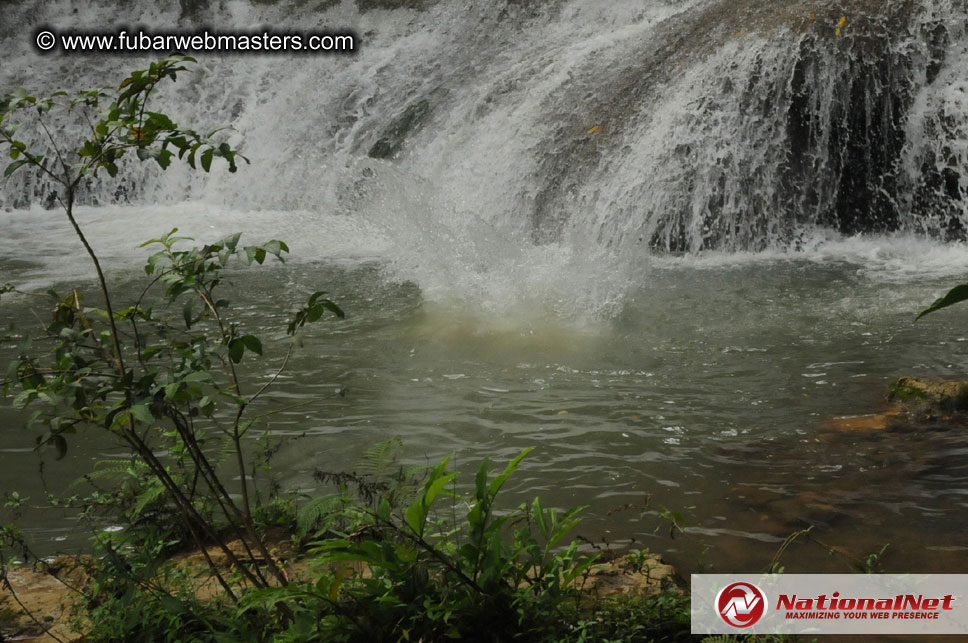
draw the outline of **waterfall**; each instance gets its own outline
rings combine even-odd
[[[199,54],[195,73],[157,96],[166,111],[198,128],[232,123],[232,139],[253,162],[238,175],[199,175],[177,166],[165,173],[133,163],[120,182],[101,175],[83,185],[82,202],[91,205],[205,203],[235,209],[308,212],[362,218],[368,226],[429,254],[443,242],[486,271],[494,256],[528,248],[593,257],[797,248],[805,232],[818,228],[848,234],[903,230],[944,239],[963,239],[968,221],[968,42],[965,0],[853,0],[843,3],[713,0],[670,1],[508,0],[486,3],[385,0],[183,1],[166,9],[146,1],[13,0],[0,14],[0,87],[9,90],[22,85],[40,91],[112,84],[150,59],[139,55],[41,55],[31,43],[36,27],[113,29],[124,23],[162,31],[210,26],[220,29],[350,29],[360,36],[359,52],[351,55]],[[8,211],[51,204],[52,185],[22,171],[2,185],[0,207]]]

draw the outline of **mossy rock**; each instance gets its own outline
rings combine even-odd
[[[923,380],[911,377],[902,377],[890,385],[888,396],[889,400],[908,406],[922,407],[928,407],[942,411],[968,411],[968,381],[935,381]]]

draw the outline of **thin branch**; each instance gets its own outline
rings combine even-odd
[[[42,115],[38,115],[38,120],[46,135],[52,145],[64,172],[65,183],[69,182],[71,173],[68,165],[64,156],[44,121]]]
[[[477,583],[475,580],[469,577],[450,560],[442,554],[431,544],[419,536],[399,527],[391,522],[384,520],[375,514],[371,514],[376,518],[392,528],[395,531],[426,551],[445,567],[453,573],[463,582],[485,597],[487,594]]]
[[[258,399],[267,389],[271,387],[286,368],[293,351],[293,344],[290,343],[282,364],[270,380],[263,385],[256,393],[249,398],[248,403],[250,405]]]
[[[23,154],[26,160],[33,166],[39,169],[50,177],[56,182],[66,187],[68,185],[63,178],[58,176],[52,172],[44,165],[36,160],[36,156],[28,152],[24,151]],[[0,128],[0,135],[6,143],[11,144],[15,141]]]
[[[120,337],[115,320],[110,295],[105,277],[98,258],[78,224],[73,214],[74,192],[72,187],[67,192],[67,202],[65,203],[58,197],[73,228],[76,235],[80,240],[94,265],[102,294],[105,300],[105,307],[111,331],[112,339],[116,356],[116,360],[120,374],[123,378],[126,372],[120,341]]]
[[[206,536],[220,548],[232,564],[240,568],[244,576],[256,587],[263,587],[258,581],[240,561],[222,539],[218,538],[209,522],[205,521],[194,506],[185,496],[152,451],[132,429],[128,429],[123,436],[141,457],[166,488],[179,507],[184,516],[187,526],[193,534],[199,547],[204,549],[203,541],[198,537],[195,531],[195,523],[206,532]],[[217,574],[221,574],[213,564],[212,571]]]

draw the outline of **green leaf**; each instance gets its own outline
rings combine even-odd
[[[18,169],[22,166],[31,162],[27,159],[23,159],[12,162],[8,165],[4,172],[4,176],[5,178],[10,176]]]
[[[250,265],[254,260],[261,265],[264,261],[267,255],[266,250],[258,246],[247,246],[244,248],[246,255],[246,260]]]
[[[323,297],[327,293],[324,291],[319,291],[312,294],[309,299],[303,316],[299,321],[298,325],[300,326],[306,323],[311,323],[320,319],[327,309],[341,319],[345,318],[345,313],[340,307],[330,300]]]
[[[924,310],[916,317],[916,321],[928,314],[966,300],[968,300],[968,284],[962,284],[953,288],[943,297],[936,300],[931,306]]]
[[[543,538],[547,539],[549,534],[549,530],[545,514],[540,502],[540,499],[536,497],[533,502],[532,507],[532,520],[536,523]]]
[[[172,151],[165,149],[161,149],[157,154],[155,158],[160,167],[165,170],[170,166],[173,155]]]
[[[251,335],[245,335],[240,338],[245,347],[252,352],[256,353],[258,355],[262,355],[262,344],[258,337]]]
[[[141,248],[146,247],[146,246],[158,243],[163,244],[167,241],[178,231],[177,227],[173,228],[166,234],[161,237],[157,238],[150,239],[142,243],[137,247]]]
[[[485,457],[482,461],[475,478],[475,494],[476,498],[481,499],[486,498],[487,483],[487,479],[489,462],[489,458]]]
[[[37,391],[33,389],[29,389],[22,392],[16,396],[12,402],[12,406],[17,409],[23,409],[33,400],[37,398]]]
[[[277,240],[272,240],[262,245],[266,252],[267,252],[282,260],[281,253],[285,252],[289,252],[289,248],[284,242]]]
[[[456,476],[458,472],[452,472],[437,479],[426,489],[424,497],[428,507]]]
[[[231,251],[235,251],[238,245],[238,243],[242,235],[242,232],[238,232],[224,238],[221,242],[227,249]]]
[[[201,147],[201,143],[195,143],[191,148],[188,157],[187,161],[192,169],[196,169],[195,157],[197,150]],[[181,153],[185,150],[181,150],[179,154],[180,159],[181,157]]]
[[[165,114],[156,112],[146,112],[147,117],[148,115],[147,123],[153,130],[175,130],[178,128],[172,120]]]
[[[205,172],[209,172],[211,167],[212,160],[214,151],[211,147],[202,153],[201,158],[201,163],[202,167]]]
[[[509,463],[502,474],[498,475],[491,483],[488,490],[491,496],[495,496],[506,481],[516,470],[521,461],[535,448],[529,447],[525,449]]]
[[[344,320],[345,316],[344,311],[336,304],[329,300],[323,300],[320,305],[329,310],[339,318]]]
[[[582,558],[573,566],[571,570],[563,574],[561,583],[563,587],[567,587],[571,585],[593,565],[601,555],[597,553],[591,556]],[[569,547],[569,552],[572,550]]]
[[[386,497],[382,498],[377,510],[377,516],[386,522],[390,522],[391,518],[391,506],[388,499]]]
[[[422,537],[427,513],[426,508],[420,501],[410,506],[405,513],[405,520],[412,531],[418,536]]]
[[[199,409],[209,418],[214,410],[214,401],[208,396],[204,396],[199,400],[198,405]]]
[[[130,412],[133,418],[139,422],[146,424],[154,423],[155,419],[147,405],[141,404],[134,405],[130,408]]]
[[[183,319],[185,323],[187,329],[190,329],[192,325],[193,310],[194,300],[189,298],[183,306]]]
[[[230,341],[228,346],[229,350],[229,356],[234,363],[239,363],[243,356],[245,348],[245,343],[239,338],[235,338]]]
[[[67,452],[67,443],[64,437],[60,434],[56,434],[51,437],[50,441],[55,448],[56,452],[55,460],[60,460],[64,458]]]
[[[426,521],[430,507],[435,499],[456,476],[456,472],[445,474],[446,468],[452,456],[448,456],[431,470],[426,483],[423,495],[405,511],[405,519],[407,524],[418,537],[423,537]]]
[[[306,318],[306,323],[312,323],[318,321],[322,316],[325,311],[325,307],[321,305],[317,305],[312,307],[307,311]]]

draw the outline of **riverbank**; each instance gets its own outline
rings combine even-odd
[[[0,590],[0,640],[33,643],[82,643],[92,626],[85,614],[83,593],[92,580],[83,569],[93,561],[81,557],[61,556],[47,563],[39,563],[33,567],[15,566],[6,571],[8,587]],[[672,566],[665,564],[659,555],[648,553],[606,552],[602,560],[591,567],[581,586],[584,617],[594,619],[616,618],[616,609],[624,613],[638,608],[647,614],[654,613],[657,600],[682,606],[679,614],[670,613],[669,629],[688,628],[687,584]],[[187,572],[192,581],[191,591],[211,603],[219,603],[225,596],[212,576],[206,574],[205,558],[199,550],[173,556],[168,563],[172,569]],[[314,562],[305,547],[299,551],[281,530],[271,539],[273,551],[292,582],[315,582],[319,577],[313,572]],[[223,567],[226,561],[219,550],[213,547],[206,553]],[[229,546],[241,554],[244,548],[240,541],[232,541]],[[361,576],[372,576],[371,569],[361,570]],[[162,572],[157,578],[164,579],[169,574]],[[185,588],[171,587],[173,593]],[[684,626],[681,617],[687,618]]]

